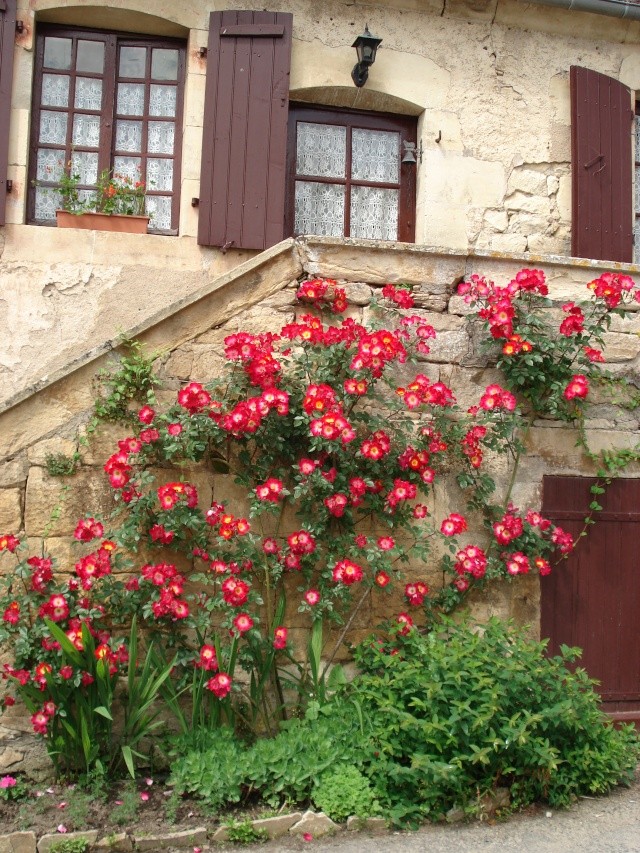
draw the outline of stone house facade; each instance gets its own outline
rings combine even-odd
[[[633,256],[634,206],[634,97],[640,89],[640,15],[625,18],[505,0],[404,0],[311,3],[307,0],[271,1],[268,13],[253,14],[251,2],[120,0],[90,5],[69,0],[0,0],[3,27],[0,60],[0,160],[5,144],[6,178],[0,161],[0,333],[0,531],[16,531],[39,548],[42,539],[62,563],[70,559],[73,527],[86,502],[96,511],[110,507],[100,465],[113,448],[114,434],[107,431],[82,451],[82,465],[70,492],[45,471],[48,453],[74,453],[93,406],[92,376],[106,364],[119,335],[135,336],[160,354],[157,364],[169,397],[186,380],[206,381],[217,375],[223,336],[239,329],[269,331],[292,316],[294,284],[306,275],[333,277],[346,287],[352,315],[365,319],[372,292],[386,282],[406,282],[414,288],[419,309],[439,333],[425,366],[430,376],[462,386],[462,402],[495,377],[466,325],[466,307],[455,295],[455,284],[475,271],[505,283],[523,266],[544,268],[555,302],[582,297],[586,283],[608,269],[638,275]],[[134,235],[52,227],[61,167],[70,159],[88,188],[100,168],[118,169],[146,180],[152,216],[150,234]],[[540,504],[544,475],[586,476],[594,470],[570,431],[547,421],[536,424],[513,499],[520,504]],[[586,424],[592,448],[635,447],[639,429],[637,414],[597,400]],[[515,617],[539,633],[541,592],[538,578],[527,578],[476,604],[484,613]],[[638,382],[640,319],[616,320],[608,335],[606,357],[613,370]],[[353,86],[354,42],[365,26],[383,41],[364,87]],[[19,734],[30,727],[18,717],[4,717],[0,735],[8,739],[0,767],[13,769],[28,759]],[[203,475],[202,496],[233,499],[233,485]],[[640,656],[633,700],[640,708]],[[360,628],[364,631],[377,614],[365,613]]]

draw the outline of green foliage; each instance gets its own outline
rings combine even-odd
[[[328,713],[333,705],[322,708],[312,707],[308,718],[292,720],[284,724],[277,737],[259,740],[252,746],[243,745],[228,728],[207,733],[209,743],[205,746],[203,736],[194,735],[197,745],[190,748],[188,739],[180,738],[174,743],[171,782],[179,792],[198,796],[213,810],[239,802],[247,791],[259,793],[265,803],[276,806],[286,801],[295,803],[308,800],[314,787],[320,783],[321,778],[335,763],[336,755],[356,766],[363,766],[368,747],[361,731],[355,705],[339,703],[342,714]]]
[[[124,351],[119,361],[113,368],[100,371],[97,377],[99,384],[99,394],[95,402],[95,418],[101,421],[134,423],[136,414],[131,407],[134,403],[139,406],[156,403],[154,389],[159,383],[153,372],[153,356],[145,356],[143,346],[139,341],[126,339],[120,344]]]
[[[48,475],[52,477],[67,477],[75,474],[81,462],[81,456],[77,451],[69,455],[63,453],[51,454],[47,454],[45,458],[45,465]]]
[[[127,826],[134,823],[137,815],[140,802],[139,793],[134,783],[130,783],[121,790],[119,796],[120,804],[114,808],[112,816],[114,822],[120,826]]]
[[[314,804],[335,821],[344,821],[348,816],[355,815],[360,818],[372,817],[379,814],[380,808],[373,789],[369,780],[359,769],[350,765],[340,765],[322,775],[319,784],[315,786],[312,795]]]
[[[51,853],[85,853],[88,849],[88,843],[86,839],[82,838],[65,838],[52,844],[50,848]]]
[[[602,794],[619,782],[630,782],[639,753],[638,739],[632,727],[615,730],[600,711],[593,683],[580,667],[572,671],[566,666],[576,658],[578,650],[565,648],[562,657],[545,658],[545,644],[528,641],[525,632],[493,620],[479,630],[466,620],[460,626],[445,620],[440,629],[425,636],[413,632],[389,649],[376,644],[361,646],[357,658],[362,671],[348,690],[358,704],[378,755],[368,771],[383,808],[395,821],[415,823],[426,817],[436,819],[454,805],[464,807],[497,785],[510,786],[515,804],[524,804],[543,798],[555,806],[566,806],[580,794]]]
[[[244,821],[233,821],[226,825],[228,837],[228,840],[233,843],[240,843],[247,844],[266,841],[268,839],[268,835],[266,831],[262,829],[256,829],[248,819]]]

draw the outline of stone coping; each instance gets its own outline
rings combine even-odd
[[[131,853],[136,850],[151,853],[158,851],[183,851],[189,853],[209,851],[229,841],[229,826],[224,824],[214,830],[201,825],[190,829],[152,835],[137,835],[135,831],[114,833],[102,837],[96,829],[63,834],[49,833],[38,837],[32,831],[21,831],[0,836],[0,853],[48,853],[65,840],[85,840],[88,853]],[[346,828],[335,823],[323,813],[306,810],[249,821],[261,839],[272,840],[285,835],[319,837],[336,833]],[[348,831],[365,831],[378,834],[387,830],[389,824],[382,818],[359,818],[352,815],[345,824]]]
[[[361,239],[304,236],[285,240],[218,276],[191,294],[162,307],[142,322],[123,329],[119,338],[106,340],[91,348],[61,368],[27,385],[0,403],[0,415],[118,348],[123,338],[142,338],[152,343],[164,340],[158,328],[167,321],[185,315],[184,322],[175,324],[184,330],[181,336],[174,333],[166,343],[175,346],[194,333],[193,323],[197,316],[197,309],[211,297],[225,300],[227,319],[287,286],[291,280],[306,274],[369,283],[419,283],[445,272],[438,269],[438,261],[446,268],[445,279],[452,285],[473,272],[482,272],[484,264],[492,269],[504,267],[507,275],[515,267],[540,266],[559,275],[574,270],[581,279],[586,269],[597,275],[607,270],[640,276],[640,265],[601,261],[556,255],[486,251],[467,252],[435,246]]]

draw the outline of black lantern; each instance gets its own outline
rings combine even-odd
[[[358,58],[358,62],[354,67],[351,74],[353,81],[357,87],[362,87],[365,83],[368,77],[368,69],[374,63],[378,46],[381,43],[382,39],[372,36],[368,29],[367,24],[363,34],[357,37],[352,47],[356,48]]]

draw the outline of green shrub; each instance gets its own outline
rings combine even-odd
[[[50,848],[51,853],[86,853],[89,844],[85,838],[67,838],[53,843]]]
[[[319,783],[314,789],[312,795],[313,803],[335,821],[342,821],[353,814],[362,819],[379,814],[379,804],[369,780],[362,772],[352,765],[341,765],[322,775]]]
[[[233,843],[245,844],[266,841],[268,838],[267,830],[255,828],[249,819],[244,821],[233,821],[227,825],[228,840]]]
[[[335,764],[336,755],[360,768],[367,757],[368,741],[361,733],[355,706],[348,702],[342,705],[337,699],[335,704],[319,710],[313,706],[309,718],[292,720],[284,724],[281,732],[274,738],[259,740],[250,747],[237,740],[229,728],[209,733],[208,745],[204,747],[203,736],[193,735],[197,747],[184,750],[185,738],[175,741],[173,752],[171,783],[181,793],[188,793],[199,797],[212,809],[238,802],[246,793],[257,792],[269,805],[278,805],[284,801],[306,802],[323,775]],[[341,713],[334,714],[334,707],[342,707]]]
[[[579,668],[572,672],[566,665],[577,658],[579,650],[563,648],[563,657],[545,658],[545,643],[529,641],[524,630],[493,620],[479,630],[469,623],[444,622],[439,630],[424,636],[415,631],[394,643],[394,650],[370,643],[361,647],[356,658],[362,671],[349,688],[364,717],[378,756],[367,768],[384,811],[397,822],[415,823],[425,816],[435,820],[454,805],[466,808],[494,786],[509,786],[515,806],[545,798],[553,806],[566,806],[580,794],[602,794],[618,783],[630,783],[639,754],[638,737],[630,726],[616,731],[598,707],[599,698],[593,689],[594,682]]]

